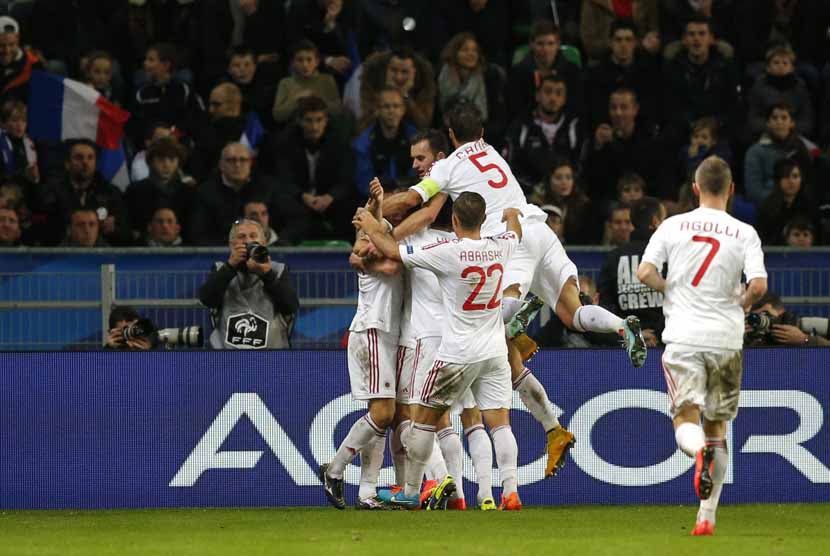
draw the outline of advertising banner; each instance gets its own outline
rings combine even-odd
[[[319,464],[329,461],[353,422],[363,414],[366,405],[350,399],[345,351],[0,353],[0,508],[112,508],[230,506],[301,506],[326,504],[317,474]],[[693,461],[676,449],[658,351],[652,351],[644,369],[632,369],[622,350],[541,351],[530,363],[565,424],[578,438],[567,464],[555,478],[543,479],[545,434],[514,393],[513,428],[518,441],[520,493],[524,504],[604,504],[695,503],[692,482]],[[730,457],[723,502],[830,502],[830,433],[825,425],[830,398],[830,349],[755,349],[745,351],[744,381],[739,415],[728,431]],[[474,472],[465,454],[465,488],[469,504],[475,502]],[[359,466],[347,469],[347,501],[354,502]],[[394,480],[389,455],[380,480],[381,484]]]

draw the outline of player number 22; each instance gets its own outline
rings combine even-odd
[[[504,170],[495,163],[490,163],[482,164],[481,159],[487,155],[487,152],[480,152],[469,156],[469,159],[482,174],[490,170],[496,170],[499,174],[501,178],[499,181],[488,180],[488,185],[493,188],[499,189],[507,185],[508,179]]]
[[[696,242],[708,243],[710,246],[710,250],[694,277],[692,281],[692,286],[697,287],[708,269],[713,259],[719,250],[720,246],[720,242],[716,239],[711,237],[695,235],[691,239]]]
[[[462,272],[461,277],[465,278],[470,275],[475,274],[479,276],[479,279],[473,290],[465,301],[462,307],[466,311],[472,311],[488,309],[494,309],[500,306],[501,301],[498,297],[501,290],[501,286],[503,274],[503,269],[502,265],[497,263],[488,267],[487,269],[477,266],[467,267]],[[499,274],[498,281],[493,295],[487,304],[481,303],[476,303],[476,299],[487,280],[497,270]]]

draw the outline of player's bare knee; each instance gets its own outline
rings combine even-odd
[[[505,407],[500,409],[486,410],[481,411],[482,418],[487,427],[491,431],[499,426],[510,425],[509,412]]]
[[[717,421],[706,419],[704,416],[703,421],[703,429],[707,438],[725,438],[726,435],[727,425],[726,421]]]
[[[482,423],[482,418],[480,410],[476,407],[471,408],[466,408],[462,411],[461,415],[461,419],[462,425],[465,430]]]
[[[675,429],[685,423],[700,424],[701,416],[699,407],[695,405],[685,405],[684,407],[678,408],[673,419],[674,427]]]
[[[395,408],[395,414],[394,419],[392,424],[395,428],[401,423],[405,421],[410,420],[410,406],[398,403]]]
[[[377,399],[369,401],[369,414],[377,426],[384,429],[392,424],[395,414],[395,399]]]
[[[573,329],[573,318],[578,308],[582,306],[579,296],[579,290],[578,283],[574,277],[570,277],[563,287],[555,308],[556,314],[566,327]]]
[[[451,427],[450,412],[446,411],[440,418],[436,427],[436,430],[441,430],[445,428]]]

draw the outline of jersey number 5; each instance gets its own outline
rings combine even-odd
[[[503,269],[502,265],[497,263],[485,269],[478,266],[467,267],[462,272],[461,277],[465,278],[471,274],[475,274],[479,276],[479,280],[470,294],[463,304],[462,309],[466,311],[472,311],[498,308],[501,303],[499,296],[503,274]],[[478,295],[485,284],[487,279],[491,277],[497,270],[499,274],[498,281],[493,295],[487,304],[475,302]]]
[[[490,170],[496,170],[502,178],[497,182],[492,180],[488,180],[488,185],[493,188],[499,189],[507,185],[508,179],[503,169],[494,163],[483,164],[480,160],[488,154],[487,152],[480,152],[469,156],[469,159],[482,174]]]
[[[708,269],[713,259],[719,250],[720,246],[720,242],[716,239],[711,237],[695,235],[691,239],[696,242],[708,243],[710,246],[710,250],[694,277],[691,283],[693,287],[697,287]]]

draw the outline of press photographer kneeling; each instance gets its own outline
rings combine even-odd
[[[207,280],[199,290],[199,300],[211,310],[214,327],[209,339],[210,347],[216,349],[243,349],[290,348],[289,340],[294,317],[299,307],[299,300],[289,280],[288,269],[285,264],[272,261],[263,240],[264,235],[261,225],[256,221],[244,219],[234,222],[229,234],[230,255],[226,263],[217,262]]]
[[[132,350],[147,350],[156,349],[160,344],[169,349],[178,346],[189,348],[199,348],[203,346],[203,337],[202,328],[198,326],[190,326],[182,328],[173,328],[157,329],[155,325],[151,320],[142,317],[132,306],[118,306],[113,308],[109,316],[109,330],[105,346],[106,349]]]
[[[826,347],[830,346],[830,330],[828,330],[828,319],[821,317],[801,317],[787,310],[778,296],[772,293],[767,293],[753,306],[745,321],[745,345],[750,346],[778,345],[809,346],[819,346]]]

